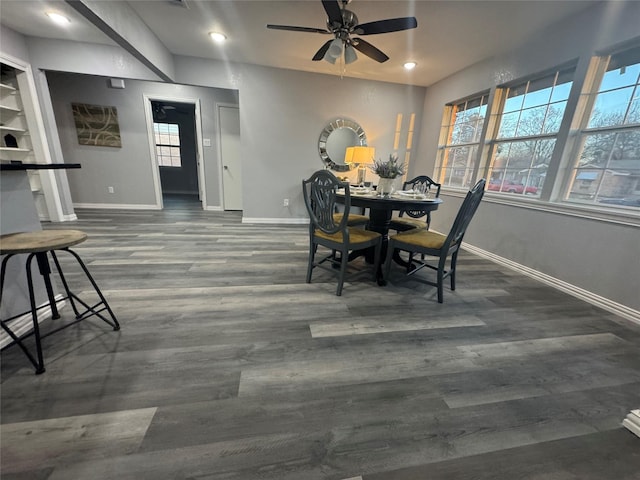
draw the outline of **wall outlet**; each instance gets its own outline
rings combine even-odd
[[[283,201],[283,205],[284,207],[288,207],[289,205],[289,199],[287,198],[286,197]]]
[[[108,193],[113,194],[114,192],[114,188],[113,186],[109,186],[107,187]]]

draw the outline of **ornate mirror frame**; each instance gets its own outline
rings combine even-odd
[[[327,142],[331,134],[335,131],[341,129],[348,129],[354,132],[354,137],[357,138],[356,143],[348,146],[367,146],[366,134],[360,125],[354,121],[342,118],[339,118],[329,123],[321,132],[318,142],[318,148],[321,159],[327,168],[340,172],[350,171],[354,166],[347,164],[336,163],[333,159],[330,158],[327,152]]]

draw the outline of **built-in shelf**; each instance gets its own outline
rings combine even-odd
[[[47,193],[47,189],[43,187],[43,181],[38,170],[47,166],[35,163],[38,159],[33,148],[33,139],[28,131],[36,127],[30,116],[29,109],[23,110],[22,105],[33,106],[35,97],[31,96],[25,71],[3,64],[0,81],[0,110],[3,125],[0,125],[0,169],[3,173],[8,170],[27,170],[31,191],[40,219],[49,219],[49,212],[44,198]]]
[[[11,127],[7,126],[0,125],[0,131],[5,131],[12,132],[20,134],[26,134],[27,132],[27,130],[20,128]]]
[[[27,153],[31,151],[32,150],[24,148],[6,147],[0,147],[0,151],[5,152],[25,153]]]
[[[21,110],[17,108],[4,105],[0,105],[0,111],[2,111],[14,113],[21,113]]]
[[[10,68],[3,68],[2,77],[2,81],[0,81],[0,111],[3,117],[3,125],[0,125],[0,159],[3,161],[26,161],[32,158],[33,154],[31,139],[28,133],[28,123],[23,111],[21,110],[22,98],[20,90],[18,86],[14,86],[17,81],[16,72],[12,72]],[[8,136],[14,137],[15,146],[12,146],[14,142],[9,142],[10,147],[5,143]]]
[[[10,85],[2,83],[0,83],[0,90],[12,92],[16,92],[16,88]]]

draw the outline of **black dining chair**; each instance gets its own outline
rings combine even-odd
[[[349,261],[349,253],[353,251],[374,248],[374,263],[373,267],[374,281],[380,264],[380,255],[382,243],[382,237],[379,233],[359,228],[350,228],[348,224],[351,202],[350,191],[348,182],[341,182],[329,170],[321,170],[314,173],[309,179],[302,182],[304,201],[310,218],[309,229],[309,255],[306,282],[311,283],[313,269],[319,267],[338,275],[337,296],[341,295]],[[336,222],[335,209],[337,202],[337,189],[344,189],[344,196],[341,202],[345,207],[338,223]],[[319,245],[329,249],[329,253],[316,260]],[[340,256],[335,255],[339,252]]]
[[[399,217],[391,219],[389,229],[401,232],[417,228],[424,229],[429,229],[431,221],[431,212],[422,210],[404,210],[399,212]],[[419,186],[424,185],[426,190],[430,192],[435,191],[434,198],[439,198],[440,194],[441,184],[437,183],[429,177],[422,175],[414,178],[403,183],[403,191],[411,189],[415,191]],[[406,213],[407,217],[403,217]]]
[[[349,212],[347,222],[347,226],[351,227],[354,226],[364,226],[368,225],[369,221],[369,217],[365,215]],[[335,212],[334,215],[334,219],[336,223],[340,223],[344,214],[343,212]]]
[[[485,179],[481,179],[476,184],[467,194],[457,214],[449,233],[445,235],[424,229],[415,229],[393,235],[389,239],[387,254],[383,271],[385,280],[389,279],[390,269],[393,255],[395,250],[407,251],[411,254],[409,267],[406,274],[408,277],[414,275],[425,267],[429,268],[437,272],[436,282],[430,281],[418,276],[414,279],[437,287],[438,302],[443,304],[443,286],[445,277],[450,277],[451,290],[455,290],[455,274],[457,257],[465,232],[479,205],[484,193],[486,183]],[[437,265],[428,264],[424,256],[438,257]],[[423,254],[423,260],[413,259],[413,254]],[[450,268],[446,269],[446,262],[450,256]]]

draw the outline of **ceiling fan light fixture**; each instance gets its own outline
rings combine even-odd
[[[48,11],[44,14],[48,16],[50,20],[59,25],[63,26],[67,25],[71,23],[68,17],[65,16],[59,13],[51,11]]]
[[[284,25],[266,24],[267,29],[282,30],[311,33],[332,34],[335,38],[326,41],[316,52],[311,61],[319,61],[323,59],[331,63],[333,63],[345,53],[345,64],[353,62],[358,58],[353,49],[379,63],[385,63],[389,58],[386,54],[373,45],[363,39],[350,37],[353,33],[360,36],[367,35],[374,35],[409,30],[417,27],[417,19],[413,17],[403,17],[380,20],[364,23],[360,23],[355,13],[345,8],[351,0],[321,0],[327,17],[326,29],[291,25]]]
[[[348,44],[347,44],[345,48],[345,64],[350,64],[356,61],[357,59],[357,55],[355,50],[352,45]]]
[[[335,64],[337,60],[337,58],[332,57],[327,54],[324,54],[326,55],[322,58],[325,60],[329,63],[331,64]]]
[[[343,48],[343,41],[339,38],[335,38],[332,42],[325,56],[325,60],[327,56],[328,56],[334,59],[334,62],[330,62],[335,64],[335,59],[339,58],[342,54]]]
[[[215,32],[211,31],[213,32],[209,32],[209,35],[212,40],[217,43],[222,43],[226,41],[227,37],[223,34],[219,32]]]
[[[407,62],[403,65],[406,70],[413,70],[417,65],[417,63],[415,62]]]

